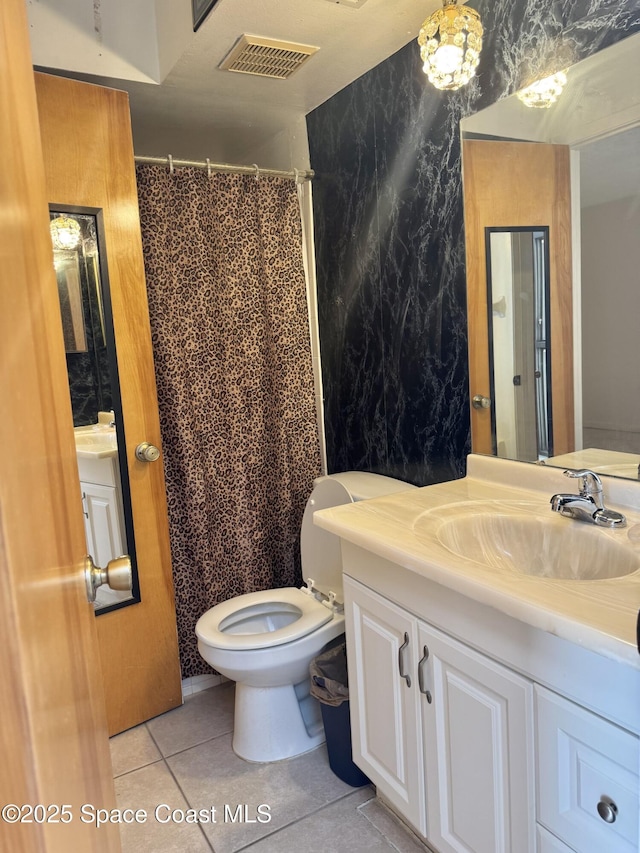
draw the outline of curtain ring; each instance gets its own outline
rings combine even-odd
[[[169,153],[168,157],[169,167],[170,174],[173,175],[174,173],[173,157]]]
[[[206,159],[207,169],[207,173],[209,178],[211,178],[212,172],[210,159],[208,158]]]
[[[294,168],[294,172],[295,182],[296,184],[300,184],[304,182],[301,180],[300,175],[300,171],[296,168]]]
[[[257,164],[253,163],[255,164],[252,164],[253,167],[256,171],[255,177],[256,181],[259,179],[260,175],[260,170]]]

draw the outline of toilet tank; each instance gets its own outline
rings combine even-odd
[[[314,487],[305,508],[301,530],[301,554],[303,579],[306,583],[309,579],[313,580],[315,589],[327,597],[334,592],[336,601],[342,605],[343,599],[341,547],[339,537],[313,524],[313,516],[315,511],[415,488],[413,485],[385,476],[367,472],[350,471],[318,477],[314,482]]]
[[[352,501],[358,501],[382,496],[415,488],[412,484],[386,476],[368,472],[348,471],[317,478],[313,483],[318,484],[325,479],[330,479],[339,482],[347,491]]]

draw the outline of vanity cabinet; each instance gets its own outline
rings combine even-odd
[[[349,578],[344,577],[346,634],[347,642],[353,758],[394,808],[422,834],[426,836],[425,788],[421,718],[415,677],[418,623],[416,619],[399,607]],[[406,671],[406,677],[401,677],[400,671]]]
[[[468,600],[457,611],[437,608],[438,588],[433,586],[427,607],[422,609],[419,596],[397,602],[398,582],[386,581],[385,595],[345,574],[344,589],[354,760],[375,784],[380,795],[440,853],[635,853],[639,850],[639,736],[596,713],[559,694],[561,690],[590,702],[609,687],[600,660],[564,657],[564,643],[553,660],[541,655],[536,643],[557,643],[557,639],[533,633],[501,636],[491,623],[469,619]],[[395,567],[368,554],[354,564],[359,575],[380,565],[387,577]],[[631,676],[628,684],[620,684],[624,714],[632,716],[637,680]],[[440,624],[436,627],[422,617],[423,611]],[[455,638],[442,629],[450,621]],[[510,665],[494,660],[505,653]],[[550,679],[554,689],[537,682]],[[616,698],[609,695],[601,699],[610,704]]]
[[[424,757],[426,781],[427,836],[440,853],[515,851],[522,853],[534,850],[534,820],[533,689],[530,681],[419,620],[418,683],[424,738]]]
[[[454,639],[347,576],[344,581],[354,759],[393,807],[442,853],[494,853],[498,851],[526,853],[535,849],[533,730],[533,687],[531,682]]]
[[[537,753],[537,796],[539,821],[574,851],[602,850],[611,853],[637,853],[639,812],[638,791],[638,740],[636,736],[542,687],[536,685]]]

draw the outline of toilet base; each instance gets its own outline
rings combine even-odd
[[[309,695],[309,680],[297,685],[286,685],[275,687],[254,687],[240,683],[236,683],[233,749],[238,756],[250,762],[264,763],[282,760],[308,752],[323,743],[325,739],[320,706],[316,699]]]

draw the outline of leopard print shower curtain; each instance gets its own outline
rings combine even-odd
[[[302,251],[301,222],[295,183],[281,178],[215,174],[193,168],[169,170],[162,166],[138,165],[137,170],[141,222],[163,446],[182,671],[184,678],[211,671],[198,654],[194,626],[200,615],[211,606],[240,594],[280,586],[300,585],[299,534],[304,505],[320,468],[320,461]]]

